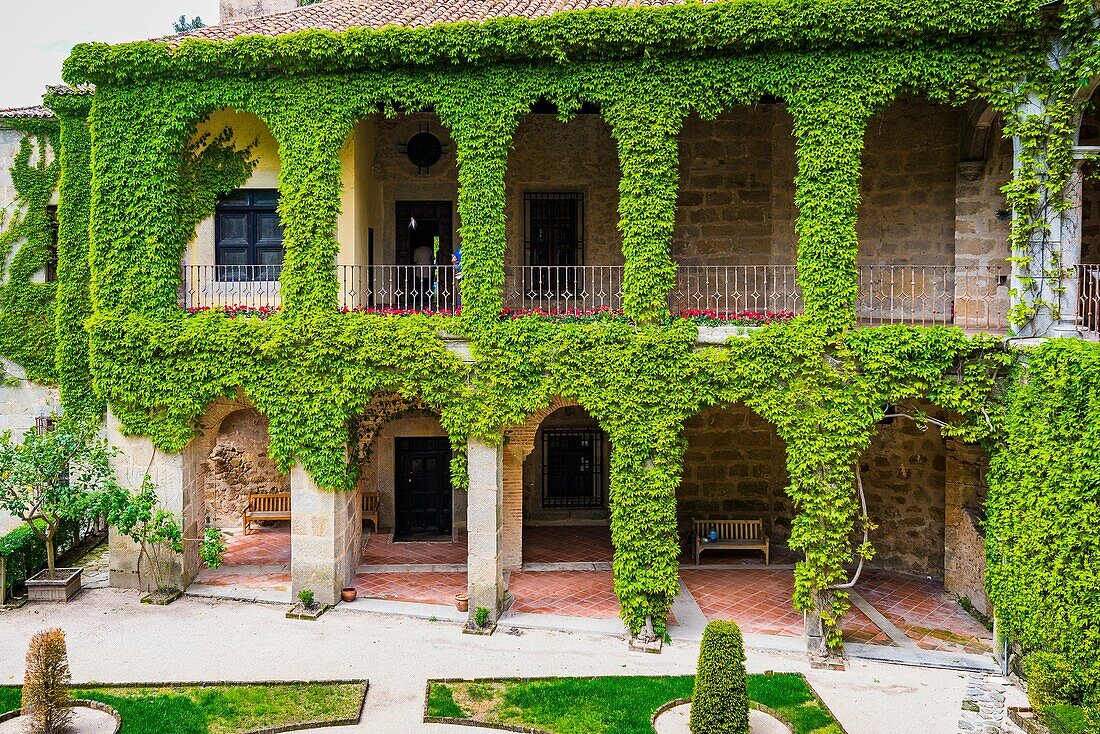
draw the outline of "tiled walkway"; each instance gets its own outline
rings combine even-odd
[[[523,531],[523,560],[525,564],[538,563],[612,562],[613,552],[609,526],[550,526],[540,527],[524,526]]]
[[[382,566],[387,565],[424,565],[465,564],[467,560],[467,535],[465,530],[456,530],[451,540],[429,541],[393,542],[393,532],[371,533],[364,536],[361,564],[366,565]]]
[[[619,614],[619,604],[613,590],[612,571],[546,571],[528,572],[512,572],[509,581],[509,589],[515,596],[513,610],[521,612],[591,618],[617,618]]]
[[[944,593],[941,583],[925,579],[878,571],[866,572],[857,587],[858,592],[892,623],[900,629],[922,649],[980,654],[993,651],[991,633]]]
[[[612,557],[610,531],[605,527],[524,527],[524,570],[510,573],[509,589],[515,596],[515,612],[610,620],[620,614],[610,570],[548,569],[543,564],[608,563]],[[747,554],[706,554],[699,569],[688,560],[681,568],[681,579],[705,619],[734,619],[748,633],[796,637],[803,635],[803,615],[792,608],[793,575],[790,569],[753,565]],[[365,535],[361,570],[354,582],[362,597],[452,606],[455,595],[466,590],[467,536],[460,530],[450,542],[393,542],[390,533]],[[922,649],[955,653],[987,654],[992,648],[991,634],[943,592],[942,583],[883,571],[865,571],[855,590],[885,618]],[[196,582],[209,586],[289,591],[291,550],[288,526],[258,528],[246,537],[238,530],[228,537],[224,565],[216,571],[202,570]],[[854,606],[842,624],[846,641],[887,646],[895,644],[884,630]],[[780,549],[772,557],[777,564],[795,560]],[[383,566],[424,566],[420,569],[392,572]],[[530,569],[527,564],[543,565],[539,570]]]
[[[429,604],[453,605],[455,594],[466,593],[467,585],[466,572],[424,572],[422,573],[362,573],[356,575],[354,585],[362,597]]]

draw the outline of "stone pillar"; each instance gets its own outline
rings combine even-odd
[[[317,601],[324,604],[334,604],[339,598],[341,589],[353,582],[360,556],[361,530],[361,510],[355,491],[333,491],[318,487],[305,469],[297,464],[291,471],[291,561],[292,593],[296,596],[301,589],[312,589]]]
[[[489,608],[492,621],[497,620],[504,608],[505,590],[503,568],[503,449],[498,446],[492,446],[479,439],[469,439],[468,446],[469,490],[468,495],[468,579],[469,609],[471,621],[478,607]]]
[[[985,452],[978,446],[948,439],[946,443],[947,455],[945,492],[944,585],[945,592],[959,598],[966,597],[977,610],[987,616],[991,614],[991,607],[984,587],[985,563],[984,538],[978,526],[976,511],[984,503],[986,492],[984,472],[988,462]]]
[[[1016,293],[1013,303],[1039,300],[1051,305],[1038,309],[1031,323],[1021,330],[1020,335],[1028,337],[1063,336],[1079,336],[1076,320],[1078,285],[1076,269],[1081,259],[1082,178],[1079,163],[1077,171],[1072,175],[1064,192],[1053,192],[1047,189],[1039,190],[1039,211],[1045,212],[1046,222],[1049,234],[1039,231],[1033,233],[1028,254],[1033,261],[1027,266],[1013,264],[1012,285]],[[1032,115],[1046,115],[1044,103],[1033,97],[1017,113]],[[1070,206],[1062,212],[1048,205],[1049,200],[1059,194],[1064,195]],[[1014,137],[1015,168],[1019,168],[1023,147],[1019,139]],[[1037,285],[1025,292],[1023,283],[1029,277]]]
[[[135,492],[141,488],[144,477],[148,473],[155,485],[161,507],[174,515],[181,523],[185,538],[195,538],[201,532],[196,523],[197,517],[204,517],[200,498],[199,507],[194,507],[193,498],[187,491],[188,473],[184,453],[170,454],[156,450],[148,438],[124,436],[117,418],[108,409],[105,427],[106,439],[120,451],[110,459],[111,464],[121,485]],[[111,528],[109,535],[109,582],[112,587],[149,590],[153,587],[154,574],[147,561],[141,565],[139,575],[140,547]],[[198,570],[197,544],[189,542],[184,544],[184,554],[161,552],[165,585],[184,588],[192,581]]]

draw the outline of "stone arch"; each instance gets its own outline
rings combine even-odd
[[[543,420],[559,409],[582,406],[575,400],[555,396],[547,406],[530,414],[522,424],[505,430],[504,435],[505,447],[503,458],[503,563],[506,570],[518,570],[522,564],[522,535],[524,500],[523,469],[524,462],[534,449],[535,437]]]
[[[280,472],[268,455],[268,420],[252,408],[241,408],[228,414],[220,421],[216,431],[216,441],[203,465],[204,491],[208,523],[236,526],[247,506],[247,495],[252,492],[269,493],[290,493],[290,476]]]

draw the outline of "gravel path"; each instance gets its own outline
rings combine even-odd
[[[329,612],[316,622],[285,620],[280,606],[186,598],[167,607],[141,606],[136,593],[112,589],[88,590],[68,605],[30,605],[0,615],[0,683],[19,684],[27,644],[32,634],[51,625],[65,629],[74,681],[120,682],[211,680],[241,681],[340,678],[366,678],[371,683],[360,726],[321,730],[330,734],[342,732],[471,734],[478,729],[422,723],[425,685],[428,678],[571,675],[661,675],[694,673],[698,645],[670,644],[660,656],[628,652],[625,642],[616,638],[529,630],[512,635],[504,626],[492,637],[461,635],[457,625],[340,610]],[[802,671],[850,734],[955,734],[968,678],[964,673],[853,660],[845,672],[810,671],[803,656],[749,651],[749,671]]]

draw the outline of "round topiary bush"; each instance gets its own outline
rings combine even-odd
[[[744,645],[741,631],[734,622],[716,620],[708,623],[703,634],[690,714],[689,725],[692,734],[746,734],[750,732]]]

